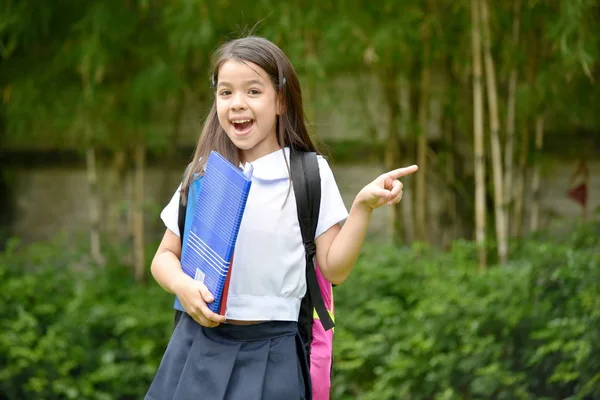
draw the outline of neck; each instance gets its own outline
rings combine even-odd
[[[258,159],[281,150],[284,148],[278,145],[274,150],[264,153],[254,152],[253,149],[247,150],[239,150],[239,160],[242,165],[256,161]]]

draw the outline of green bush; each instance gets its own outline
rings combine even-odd
[[[385,400],[390,399],[432,400],[461,399],[600,399],[600,225],[594,224],[561,234],[541,235],[523,243],[508,265],[479,271],[475,262],[478,253],[471,242],[456,242],[450,252],[442,253],[421,245],[405,249],[373,244],[367,245],[350,279],[336,289],[336,325],[333,399]],[[59,238],[51,242],[22,246],[13,241],[0,256],[0,399],[71,399],[90,400],[142,398],[159,363],[172,329],[172,297],[151,281],[147,284],[134,283],[130,270],[110,261],[104,270],[90,264],[83,249]]]
[[[100,270],[87,264],[85,255],[67,251],[69,247],[64,240],[59,239],[50,243],[39,243],[19,250],[11,245],[0,258],[0,397],[10,399],[140,399],[147,388],[157,367],[169,337],[172,326],[172,310],[168,307],[172,298],[155,284],[146,286],[135,283],[128,269],[113,267]]]
[[[416,248],[399,251],[391,247],[371,246],[366,248],[350,279],[336,290],[336,329],[334,377],[335,399],[573,399],[596,398],[600,397],[600,226],[584,227],[569,234],[567,238],[550,236],[526,242],[509,265],[478,271],[476,250],[471,243],[457,242],[451,252],[440,253],[428,248]]]

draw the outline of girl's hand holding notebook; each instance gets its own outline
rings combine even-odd
[[[217,314],[209,310],[207,303],[213,303],[214,297],[204,284],[185,275],[176,285],[176,295],[186,311],[193,319],[201,325],[209,328],[214,327],[225,321],[225,317]]]

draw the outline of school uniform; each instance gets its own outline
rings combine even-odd
[[[226,318],[230,320],[255,321],[268,321],[249,325],[222,324],[215,328],[202,327],[184,313],[171,338],[153,382],[146,396],[146,400],[224,399],[275,400],[310,399],[310,379],[307,360],[297,326],[301,300],[306,292],[305,253],[298,221],[295,198],[288,171],[290,150],[284,147],[251,163],[254,168],[251,187],[235,248],[235,260],[232,267],[227,305]],[[316,237],[347,218],[348,214],[331,170],[326,160],[319,155],[318,162],[321,179],[321,201]],[[178,220],[179,188],[160,215],[167,228],[179,235]]]

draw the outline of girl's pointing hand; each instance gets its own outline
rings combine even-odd
[[[403,185],[398,179],[416,172],[419,168],[415,165],[407,167],[396,169],[383,174],[378,177],[372,182],[363,188],[357,195],[355,202],[370,210],[378,208],[387,203],[390,205],[396,204],[401,201],[403,193]]]

